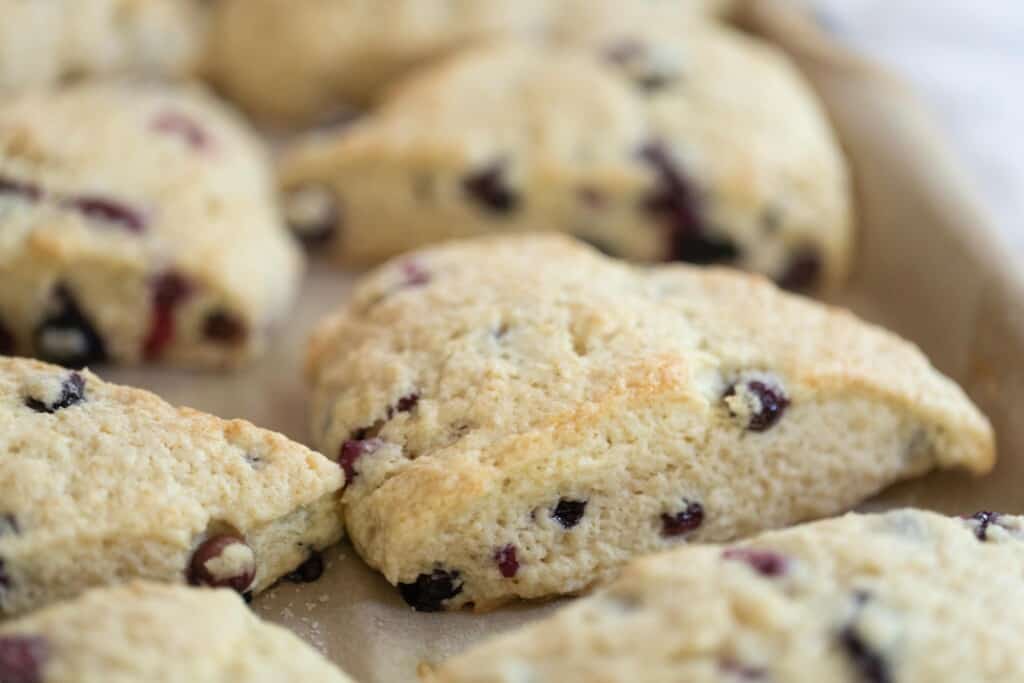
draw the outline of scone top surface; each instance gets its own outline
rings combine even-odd
[[[31,331],[61,289],[98,329],[109,356],[126,361],[170,355],[172,360],[201,363],[229,363],[258,351],[267,330],[291,301],[302,267],[302,256],[281,227],[265,149],[240,118],[199,90],[148,85],[92,83],[58,91],[30,91],[0,103],[0,272],[6,286],[0,297],[0,321],[18,338],[18,350],[32,351]],[[199,337],[199,343],[183,349],[150,341],[159,315],[176,317],[180,337]]]
[[[633,562],[611,586],[558,612],[555,616],[480,646],[440,667],[430,683],[568,683],[597,681],[617,683],[773,681],[791,683],[975,683],[1010,683],[1024,679],[1024,661],[1018,639],[1024,624],[1024,590],[1018,573],[1024,557],[1024,518],[983,512],[968,521],[916,510],[901,510],[879,515],[853,515],[763,535],[743,545],[690,547]]]
[[[777,48],[727,28],[683,19],[659,25],[597,21],[566,29],[564,44],[546,49],[517,41],[472,48],[399,84],[377,111],[332,137],[315,136],[282,158],[281,182],[291,198],[329,192],[338,206],[332,248],[343,261],[371,263],[416,246],[447,239],[500,232],[546,229],[576,234],[617,256],[635,260],[727,263],[762,273],[791,288],[808,290],[838,285],[848,271],[853,239],[849,180],[845,161],[817,98],[791,62]],[[306,219],[296,210],[291,223],[306,231]]]
[[[360,552],[393,582],[408,584],[435,570],[458,574],[449,606],[474,602],[479,608],[513,595],[532,597],[581,589],[636,552],[659,549],[682,539],[723,540],[847,509],[891,482],[938,467],[958,466],[983,474],[994,461],[992,428],[956,385],[936,372],[915,347],[850,315],[782,292],[756,276],[684,266],[638,267],[618,263],[564,237],[524,236],[469,241],[415,253],[383,266],[358,286],[349,305],[322,325],[311,342],[309,373],[314,385],[312,430],[318,446],[354,476],[345,494],[348,530]]]
[[[344,478],[336,464],[278,434],[239,420],[226,421],[185,408],[174,408],[149,392],[105,383],[87,370],[77,373],[29,360],[0,358],[0,555],[0,613],[17,613],[79,592],[85,588],[137,577],[166,581],[232,586],[240,592],[259,591],[306,560],[311,553],[337,540],[342,533],[337,495]]]
[[[134,581],[124,586],[93,590],[78,598],[0,625],[0,681],[16,683],[219,683],[282,683],[286,681],[309,681],[313,683],[351,683],[349,678],[291,632],[258,619],[236,594],[225,590],[196,589]]]

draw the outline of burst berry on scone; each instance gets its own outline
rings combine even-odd
[[[371,263],[421,245],[451,238],[517,231],[551,230],[574,234],[611,255],[632,260],[726,264],[765,274],[788,289],[815,291],[839,285],[848,271],[853,241],[850,191],[846,161],[814,93],[783,53],[751,37],[706,22],[598,28],[573,32],[561,49],[509,42],[470,50],[403,83],[379,109],[336,135],[299,142],[284,156],[280,172],[288,221],[298,234],[314,232],[343,263]]]
[[[37,91],[0,101],[0,316],[0,353],[30,355],[74,368],[109,361],[122,363],[157,362],[203,366],[233,366],[260,353],[267,344],[271,327],[290,306],[302,268],[302,257],[278,217],[267,156],[259,141],[226,109],[198,91],[147,86],[85,84],[61,91]]]
[[[631,557],[683,543],[724,541],[847,510],[892,483],[942,467],[987,473],[995,460],[991,426],[955,383],[938,373],[916,347],[851,315],[783,292],[755,275],[681,265],[638,267],[611,260],[562,236],[532,236],[477,239],[409,254],[377,270],[356,287],[352,300],[315,332],[308,359],[314,443],[349,474],[343,499],[349,533],[358,551],[418,609],[487,608],[514,598],[538,598],[582,590],[613,574]]]
[[[901,510],[879,515],[852,515],[757,537],[744,545],[690,547],[633,562],[611,586],[556,613],[553,617],[493,640],[449,661],[426,679],[432,683],[652,683],[656,681],[686,681],[690,683],[1014,683],[1024,679],[1024,657],[1018,639],[1024,624],[1024,587],[1018,571],[1024,560],[1024,543],[1019,533],[979,540],[962,521],[919,510]],[[1023,518],[1004,516],[1005,524],[1019,531]]]
[[[76,372],[26,359],[0,358],[0,616],[21,613],[77,594],[90,587],[118,583],[134,578],[232,589],[244,595],[260,592],[342,536],[339,496],[345,478],[340,466],[278,434],[239,420],[228,421],[184,408],[174,408],[148,392],[103,382],[88,371]]]
[[[311,647],[289,631],[258,619],[236,594],[223,590],[203,590],[135,581],[123,586],[93,590],[76,599],[0,625],[0,681],[7,683],[128,683],[132,682],[165,683],[190,681],[196,683],[281,683],[285,681],[312,681],[316,683],[351,683],[350,679]]]
[[[208,3],[203,0],[49,0],[41,2],[30,0],[0,0],[0,96],[26,88],[57,85],[68,81],[117,75],[156,78],[178,77],[193,73],[200,66],[205,40],[204,30]]]

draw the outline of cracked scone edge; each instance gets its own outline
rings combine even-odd
[[[243,593],[258,593],[344,535],[338,494],[345,478],[336,464],[283,436],[241,420],[224,420],[190,409],[173,407],[147,391],[105,383],[88,371],[77,373],[25,359],[0,358],[0,436],[6,456],[0,459],[0,521],[0,614],[18,614],[79,593],[88,588],[138,578],[169,582],[229,586]]]
[[[612,575],[630,557],[688,541],[722,541],[845,511],[890,484],[938,468],[962,468],[978,475],[991,470],[995,457],[992,427],[956,384],[935,371],[916,347],[849,314],[784,293],[757,276],[682,266],[636,267],[616,262],[564,237],[539,235],[471,240],[406,255],[372,272],[358,285],[349,304],[321,324],[311,339],[306,371],[312,386],[312,432],[316,445],[353,477],[343,497],[349,534],[362,557],[422,608],[493,607],[509,600],[578,592]],[[559,511],[583,504],[582,516],[566,525]]]

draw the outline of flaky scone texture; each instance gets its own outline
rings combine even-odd
[[[340,461],[352,478],[343,497],[348,529],[357,550],[419,609],[492,606],[516,597],[535,598],[580,591],[613,574],[630,557],[690,541],[724,541],[846,510],[893,482],[943,467],[988,473],[995,459],[991,426],[955,383],[938,373],[916,347],[843,311],[786,294],[757,276],[682,266],[637,267],[617,262],[565,237],[533,235],[472,240],[407,255],[366,276],[342,310],[322,323],[309,344],[308,372],[312,385],[312,433],[319,450]]]
[[[1024,517],[982,513],[967,521],[916,510],[901,510],[879,515],[852,515],[761,536],[738,547],[703,546],[689,547],[631,563],[611,586],[515,633],[498,638],[444,664],[426,679],[433,683],[635,683],[776,681],[790,683],[860,682],[867,683],[1011,683],[1024,679],[1024,657],[1018,644],[1024,623],[1024,590],[1018,573],[1024,558]]]
[[[850,267],[854,240],[850,180],[844,156],[816,95],[782,51],[754,38],[709,22],[678,21],[659,24],[601,21],[571,25],[561,47],[544,48],[515,41],[471,49],[398,85],[385,103],[365,118],[332,135],[316,134],[283,155],[279,170],[290,224],[301,234],[312,234],[343,263],[373,263],[411,248],[448,239],[500,233],[547,230],[571,233],[613,255],[632,260],[728,264],[766,275],[788,288],[809,291],[833,288],[842,283]]]
[[[26,88],[56,85],[69,80],[102,77],[117,74],[156,78],[180,77],[195,72],[201,63],[205,40],[206,2],[200,0],[0,0],[0,94],[5,96]]]
[[[38,90],[0,101],[0,281],[0,353],[18,353],[68,365],[153,361],[200,366],[234,366],[263,352],[271,328],[285,313],[294,296],[303,267],[302,255],[280,221],[268,158],[262,143],[236,114],[198,89],[115,83],[89,83],[58,91]]]
[[[240,420],[227,421],[189,409],[173,407],[149,392],[103,382],[89,371],[72,372],[28,359],[0,358],[0,616],[21,613],[79,593],[89,587],[119,583],[131,578],[232,587],[243,593],[259,592],[304,562],[314,552],[336,542],[343,533],[338,494],[344,478],[337,464],[281,435]]]
[[[306,643],[287,630],[258,619],[235,593],[225,590],[198,589],[135,581],[122,586],[93,590],[72,601],[52,606],[26,617],[0,624],[0,679],[44,683],[280,683],[287,681],[307,681],[313,683],[352,683],[349,678]]]

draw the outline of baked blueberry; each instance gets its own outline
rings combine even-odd
[[[312,551],[307,559],[297,568],[284,576],[285,580],[294,583],[310,583],[316,581],[322,576],[324,569],[324,563],[322,554],[316,551]]]
[[[464,191],[479,204],[495,214],[506,214],[515,211],[519,206],[521,200],[519,196],[508,184],[506,174],[506,165],[504,161],[497,161],[467,176],[462,183]]]
[[[11,634],[0,636],[0,683],[43,683],[43,671],[49,655],[49,646],[47,640],[39,636]]]
[[[233,534],[220,534],[211,537],[202,542],[193,553],[187,574],[189,584],[216,587],[229,587],[243,594],[251,585],[255,577],[256,569],[255,555],[252,550],[241,537]]]
[[[560,499],[551,513],[552,517],[564,528],[569,529],[578,525],[585,513],[587,501],[583,501],[566,499]]]
[[[514,578],[518,571],[520,566],[517,557],[517,550],[514,545],[508,544],[497,550],[494,554],[494,559],[502,576],[506,578]]]
[[[64,200],[64,205],[79,212],[89,219],[97,222],[118,225],[134,233],[141,233],[146,227],[146,220],[142,213],[116,200],[104,197],[90,196],[83,196]]]
[[[60,393],[54,401],[49,403],[34,397],[26,397],[26,406],[37,412],[51,414],[63,409],[73,406],[85,400],[85,379],[77,372],[72,372],[61,384]]]
[[[104,363],[108,358],[105,343],[84,313],[68,287],[62,284],[56,287],[52,296],[52,312],[43,319],[34,330],[33,339],[36,352],[42,360],[72,368],[80,368],[88,365]]]
[[[435,569],[429,574],[420,574],[413,583],[398,583],[398,589],[403,600],[417,611],[426,612],[436,612],[444,609],[444,602],[456,596],[462,592],[463,588],[459,571],[448,571],[441,569]]]
[[[321,245],[333,239],[341,228],[342,216],[341,208],[336,194],[329,185],[317,183],[309,183],[294,187],[285,193],[283,203],[284,214],[291,231],[306,245]]]
[[[662,536],[673,537],[684,535],[696,530],[703,524],[705,514],[703,506],[697,502],[684,499],[682,510],[673,514],[662,514],[661,518],[662,526]]]

